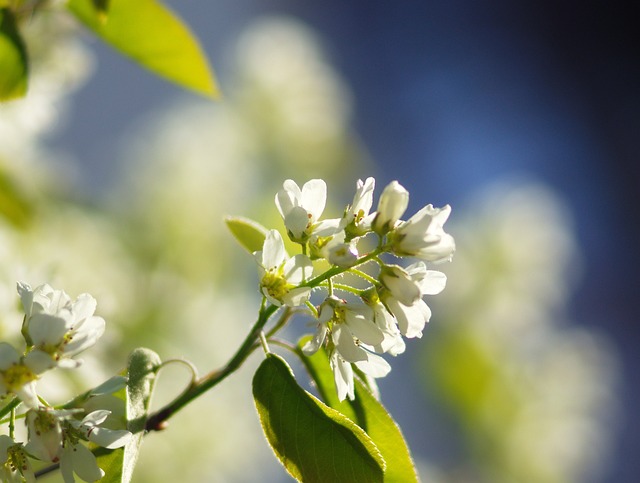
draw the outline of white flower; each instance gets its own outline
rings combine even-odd
[[[355,264],[359,255],[356,245],[353,241],[347,242],[345,240],[346,235],[344,231],[342,231],[332,236],[324,237],[312,236],[309,242],[309,246],[312,259],[323,258],[327,260],[330,264],[345,268],[349,268]]]
[[[8,394],[14,394],[20,398],[26,405],[33,408],[37,407],[39,403],[35,388],[35,382],[44,368],[48,368],[42,362],[42,354],[37,352],[33,352],[23,356],[12,346],[5,342],[0,342],[0,398]],[[51,360],[47,356],[46,360]]]
[[[378,209],[373,222],[373,230],[380,235],[384,235],[389,231],[393,229],[400,218],[405,212],[408,205],[409,197],[408,191],[396,181],[392,181],[383,191],[379,200]]]
[[[65,483],[75,483],[74,472],[83,480],[89,482],[97,481],[105,475],[104,471],[98,467],[95,455],[79,441],[79,437],[85,439],[105,448],[112,449],[124,446],[131,437],[131,432],[124,430],[112,430],[99,427],[109,415],[111,411],[103,410],[98,410],[90,413],[80,421],[71,419],[65,422],[63,426],[63,443],[59,454],[60,468]]]
[[[45,284],[40,286],[33,290],[27,283],[18,282],[18,290],[26,316],[23,325],[23,332],[28,344],[33,345],[36,350],[49,355],[56,365],[67,367],[76,367],[80,362],[70,358],[94,345],[104,332],[106,322],[101,317],[93,316],[97,305],[95,299],[89,294],[82,294],[74,301],[63,291],[53,289]]]
[[[259,266],[261,291],[270,302],[279,306],[283,304],[292,307],[300,306],[307,301],[312,290],[307,287],[296,287],[312,275],[313,267],[311,260],[307,256],[300,254],[289,258],[285,250],[283,239],[278,231],[270,230],[267,234],[263,246],[263,250],[254,254]]]
[[[63,436],[60,421],[60,411],[45,409],[28,411],[26,415],[26,421],[29,437],[29,441],[26,446],[26,450],[38,459],[45,461],[57,462],[62,445],[62,440]],[[71,413],[69,411],[62,413],[66,415]]]
[[[287,232],[292,241],[305,244],[311,235],[326,236],[339,232],[340,219],[325,220],[319,223],[319,219],[325,209],[327,189],[326,184],[322,179],[313,179],[304,184],[301,190],[292,179],[287,179],[283,184],[283,188],[277,193],[275,199],[276,205],[284,221]]]
[[[20,483],[24,482],[31,483],[36,483],[36,478],[27,454],[24,449],[22,443],[17,443],[10,437],[6,435],[0,435],[0,478],[3,482],[10,483]]]
[[[406,345],[399,329],[395,318],[379,300],[377,293],[374,289],[375,297],[363,297],[364,301],[371,310],[374,323],[379,327],[385,337],[382,342],[374,347],[375,351],[379,353],[387,353],[393,356],[403,353],[406,349]]]
[[[343,400],[347,397],[353,400],[353,370],[349,364],[353,363],[364,373],[375,378],[387,375],[391,368],[385,360],[365,349],[362,345],[372,348],[382,343],[385,337],[380,328],[371,320],[364,316],[369,313],[365,306],[354,306],[331,295],[321,305],[316,335],[303,348],[303,352],[308,355],[315,353],[327,339],[327,334],[331,335],[328,345],[330,362],[333,372],[339,399]]]
[[[375,186],[375,178],[369,177],[363,182],[360,178],[357,182],[356,191],[352,204],[346,208],[341,225],[348,235],[349,239],[362,236],[369,232],[371,229],[372,222],[376,213],[369,213],[373,203],[373,194]]]
[[[420,210],[407,221],[400,224],[390,235],[390,242],[392,250],[397,256],[414,256],[427,261],[436,262],[450,260],[455,250],[455,242],[452,236],[444,232],[443,227],[451,212],[451,208],[448,204],[441,208],[435,208],[430,204]]]
[[[408,338],[421,337],[425,324],[430,320],[431,310],[422,299],[422,295],[434,295],[439,293],[444,289],[446,282],[446,277],[443,273],[426,269],[425,263],[420,261],[404,269],[395,266],[388,267],[381,272],[387,274],[380,279],[384,286],[379,295],[380,299],[394,317],[402,334]],[[416,288],[418,292],[418,297],[414,297]],[[391,273],[397,276],[388,275]]]

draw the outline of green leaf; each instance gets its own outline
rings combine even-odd
[[[360,379],[355,378],[355,401],[339,401],[335,387],[333,376],[326,353],[322,350],[311,356],[305,356],[300,349],[310,337],[305,337],[298,343],[299,353],[303,356],[303,361],[313,380],[320,395],[327,404],[340,412],[364,429],[380,451],[386,463],[384,478],[384,483],[409,483],[418,481],[416,471],[406,442],[399,427],[387,410],[373,395]]]
[[[7,100],[24,96],[27,90],[28,68],[27,52],[23,41],[17,28],[15,16],[9,8],[0,8],[0,101]]]
[[[111,46],[157,74],[188,89],[209,97],[217,97],[219,93],[213,74],[198,42],[185,24],[172,12],[157,0],[108,0],[108,12],[96,7],[96,0],[68,0],[67,5],[69,9],[80,21]]]
[[[132,432],[133,436],[125,447],[111,450],[99,447],[95,452],[99,467],[105,471],[105,476],[101,479],[101,483],[127,483],[131,481],[133,472],[144,435],[144,430],[149,410],[149,406],[158,368],[161,363],[160,357],[153,351],[143,348],[138,348],[133,351],[129,358],[127,373],[128,373],[128,381],[126,389],[114,394],[126,400],[127,429]]]
[[[226,217],[225,222],[233,235],[240,244],[250,253],[257,251],[262,250],[267,233],[267,229],[255,221],[242,217]]]
[[[337,483],[365,483],[382,482],[385,463],[375,445],[362,429],[337,411],[327,406],[300,387],[297,383],[290,368],[284,360],[277,355],[269,354],[259,367],[253,379],[253,395],[264,433],[274,452],[289,474],[299,481],[323,483],[330,481]]]

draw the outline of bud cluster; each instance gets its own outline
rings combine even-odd
[[[439,208],[427,205],[405,221],[401,219],[408,206],[410,193],[395,180],[386,186],[380,197],[376,211],[372,212],[375,181],[371,176],[364,181],[358,180],[353,202],[345,208],[341,218],[321,219],[327,196],[326,183],[320,179],[310,180],[300,188],[293,180],[286,180],[274,200],[284,222],[288,238],[301,246],[301,253],[291,257],[287,254],[283,238],[277,230],[267,231],[262,250],[254,253],[259,266],[260,291],[269,302],[277,306],[308,307],[316,318],[317,330],[314,336],[302,349],[309,356],[322,347],[327,350],[340,400],[354,397],[353,366],[370,378],[384,377],[390,370],[389,364],[378,354],[385,353],[395,356],[405,351],[404,338],[420,337],[432,313],[422,297],[440,293],[447,282],[444,273],[428,269],[426,264],[450,260],[455,250],[454,239],[443,228],[451,210],[449,205]],[[360,288],[333,281],[346,273],[351,273],[368,282],[368,287]],[[377,247],[365,254],[359,253],[359,242],[371,234],[377,237]],[[386,262],[382,257],[387,253],[399,258],[412,257],[418,260],[406,266]],[[312,289],[325,288],[327,293],[317,308],[310,303]],[[331,266],[327,271],[314,277],[314,261],[326,260]],[[373,275],[356,268],[365,264],[375,267]],[[336,296],[337,291],[348,293],[349,300]]]
[[[85,481],[98,481],[105,473],[98,467],[95,456],[82,442],[90,442],[106,448],[116,448],[125,445],[131,436],[130,431],[108,429],[101,426],[112,412],[101,408],[87,413],[83,408],[56,409],[39,397],[36,388],[36,383],[42,374],[50,370],[76,368],[83,362],[74,357],[94,345],[104,332],[105,320],[95,315],[96,300],[88,294],[83,294],[72,300],[64,291],[56,290],[45,284],[32,289],[28,284],[19,282],[17,288],[25,314],[21,330],[25,347],[21,350],[6,342],[0,342],[0,400],[5,404],[0,410],[3,415],[11,413],[9,420],[9,435],[0,435],[0,478],[3,482],[36,481],[31,461],[34,459],[59,464],[65,483],[74,483],[74,474]],[[85,400],[114,392],[124,387],[126,378],[115,377],[87,394]],[[23,416],[29,433],[26,443],[15,441],[13,432],[14,420]],[[15,414],[21,401],[28,411],[19,417]]]

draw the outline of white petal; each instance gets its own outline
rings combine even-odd
[[[420,283],[420,287],[422,294],[429,295],[435,295],[440,293],[446,287],[447,278],[445,274],[441,272],[437,271],[428,270],[425,276]]]
[[[369,318],[365,318],[362,314],[358,314],[353,311],[348,311],[346,317],[347,326],[354,336],[366,344],[371,345],[376,345],[381,343],[384,339],[384,334],[380,329],[373,321],[373,313],[371,313]]]
[[[283,219],[284,219],[294,206],[299,206],[299,201],[301,194],[299,187],[293,180],[287,179],[283,184],[283,188],[276,194],[275,201],[277,207]]]
[[[31,411],[27,412],[26,418],[29,434],[29,441],[25,448],[29,453],[45,461],[53,461],[57,456],[61,448],[62,440],[62,431],[55,415],[47,411]]]
[[[319,219],[323,212],[326,204],[327,188],[325,181],[321,179],[312,179],[303,185],[301,196],[301,204],[312,216],[312,221],[314,222]]]
[[[74,449],[70,443],[67,443],[62,452],[60,459],[60,468],[63,479],[65,483],[75,483],[73,472],[73,465],[74,467],[73,457]]]
[[[327,334],[328,330],[327,325],[319,322],[315,336],[305,344],[302,349],[303,353],[309,356],[315,354],[323,344]]]
[[[337,218],[335,219],[329,219],[323,220],[316,224],[313,228],[313,233],[318,236],[325,237],[334,235],[338,233],[342,230],[341,226],[342,218]]]
[[[12,365],[18,363],[20,358],[20,354],[18,352],[13,346],[8,343],[4,342],[0,342],[0,370],[4,370],[8,369]]]
[[[112,430],[97,427],[90,433],[89,438],[90,441],[98,445],[109,449],[113,449],[121,447],[127,444],[132,435],[129,431],[123,430]]]
[[[94,345],[99,338],[104,334],[106,323],[102,317],[92,316],[82,321],[77,327],[70,342],[64,346],[64,353],[69,356],[77,354]]]
[[[42,344],[51,345],[57,345],[63,342],[64,337],[68,331],[69,325],[69,321],[63,318],[44,313],[36,313],[30,318],[28,329],[29,334],[34,345],[38,346]]]
[[[24,363],[33,373],[37,374],[41,374],[46,371],[53,368],[57,365],[55,360],[51,356],[51,355],[43,351],[36,349],[28,353],[24,358]]]
[[[356,367],[362,371],[362,372],[375,378],[383,377],[387,375],[390,371],[391,367],[385,359],[377,355],[373,354],[368,354],[368,360],[355,362]]]
[[[104,476],[104,472],[99,468],[95,457],[91,451],[82,444],[73,445],[72,453],[73,471],[82,479],[87,482],[93,482],[98,480]]]
[[[7,435],[3,434],[4,435],[0,435],[0,460],[1,462],[5,462],[7,458],[7,451],[9,447],[14,445],[16,443],[15,442],[12,438]]]
[[[269,230],[265,239],[262,252],[262,266],[267,270],[281,266],[285,259],[286,255],[284,244],[282,237],[277,230]]]
[[[39,402],[36,391],[35,385],[35,381],[32,381],[25,384],[20,388],[15,391],[16,395],[22,400],[24,404],[30,408],[36,408],[39,406]]]
[[[421,296],[420,288],[417,283],[413,280],[405,270],[396,265],[387,265],[383,267],[379,276],[380,282],[390,291],[393,296],[405,305],[410,305],[416,302]]]
[[[428,306],[421,300],[417,303],[411,306],[404,305],[393,299],[385,301],[396,318],[400,331],[408,338],[421,337],[425,325],[429,320],[431,316],[431,312]]]
[[[287,260],[283,268],[284,276],[289,283],[296,285],[310,278],[313,272],[313,264],[307,256],[302,254],[299,254]]]
[[[348,362],[354,362],[367,359],[367,355],[366,351],[357,345],[354,340],[352,333],[344,325],[338,324],[333,326],[332,331],[332,339],[340,356]]]
[[[74,317],[74,321],[79,321],[89,317],[93,316],[97,306],[97,301],[90,295],[85,293],[80,295],[72,305],[72,310]]]
[[[360,179],[357,183],[357,190],[350,210],[352,214],[357,215],[361,209],[365,216],[368,215],[373,203],[373,194],[375,186],[375,180],[372,176],[365,180],[364,184]]]
[[[310,222],[309,214],[303,207],[293,207],[284,218],[284,222],[288,232],[292,235],[294,241],[298,241],[302,239]]]
[[[98,425],[104,422],[111,413],[111,411],[107,410],[97,410],[92,412],[85,416],[81,422],[81,425],[85,425],[92,426]]]
[[[309,298],[311,293],[311,288],[307,287],[301,287],[297,288],[291,289],[288,293],[283,296],[283,303],[289,307],[297,307],[304,304]]]
[[[338,395],[340,401],[343,401],[348,396],[350,400],[354,400],[354,389],[353,370],[350,364],[341,358],[335,351],[330,358],[330,365],[334,375],[334,379]]]
[[[28,283],[18,281],[17,284],[17,291],[20,297],[22,304],[24,310],[27,317],[31,316],[31,312],[33,300],[33,291]]]
[[[269,294],[267,289],[266,287],[262,287],[262,292],[265,297],[268,301],[270,303],[276,306],[280,307],[282,304],[282,302],[276,299]]]

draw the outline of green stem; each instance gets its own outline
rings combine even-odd
[[[274,305],[269,305],[260,312],[257,320],[243,343],[226,365],[219,369],[215,370],[196,380],[179,396],[171,402],[150,416],[147,421],[146,426],[146,431],[158,430],[162,428],[165,421],[196,398],[215,386],[238,369],[256,347],[255,343],[259,338],[261,332],[271,316],[280,308]]]
[[[306,282],[301,283],[299,287],[316,287],[321,283],[335,276],[350,270],[352,268],[363,264],[373,259],[375,259],[383,252],[383,248],[378,248],[359,259],[357,261],[352,267],[342,267],[334,266],[322,274]]]
[[[0,410],[0,418],[2,418],[13,411],[21,402],[20,398],[15,397],[14,399],[1,409]]]

